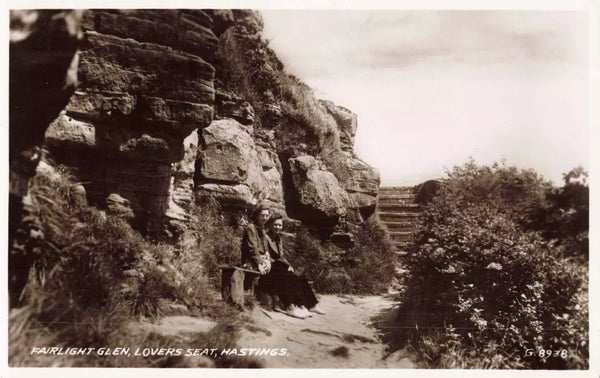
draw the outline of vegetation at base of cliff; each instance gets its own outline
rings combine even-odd
[[[190,272],[190,277],[204,275],[215,288],[219,288],[221,275],[220,266],[239,266],[241,261],[241,247],[242,231],[241,227],[235,227],[227,222],[218,202],[209,196],[198,200],[196,204],[192,204],[190,210],[191,218],[188,224],[188,228],[181,238],[182,254],[188,256],[186,259],[194,271]]]
[[[330,242],[323,242],[316,238],[307,228],[302,226],[293,237],[284,237],[286,257],[298,273],[304,273],[309,280],[313,282],[313,287],[318,293],[373,294],[386,292],[395,274],[394,263],[394,246],[379,220],[374,216],[364,222],[357,233],[354,247],[345,252]],[[182,238],[180,255],[186,257],[190,277],[206,274],[211,285],[216,288],[220,287],[220,266],[225,265],[235,266],[240,264],[241,252],[240,252],[242,228],[227,223],[217,202],[208,197],[192,208],[191,212],[194,216]],[[194,304],[193,300],[190,296],[187,303]],[[201,264],[193,263],[201,260]]]
[[[406,289],[402,296],[397,340],[405,340],[410,348],[427,367],[456,368],[524,368],[547,369],[585,369],[588,365],[588,305],[587,244],[587,227],[578,219],[588,219],[586,180],[575,180],[576,176],[584,176],[584,171],[577,170],[565,175],[565,186],[556,189],[533,172],[498,165],[480,166],[471,161],[450,171],[433,198],[424,208],[421,227],[407,264],[410,273],[405,281]]]
[[[394,277],[395,272],[394,247],[382,225],[376,216],[372,216],[363,223],[356,236],[355,246],[345,252],[331,243],[322,243],[311,234],[308,229],[302,228],[298,231],[295,240],[287,244],[288,259],[297,271],[304,273],[318,292],[329,293],[362,294],[379,294],[387,291]]]
[[[396,249],[380,221],[375,215],[366,220],[357,234],[355,242],[355,247],[351,249],[346,253],[346,257],[351,263],[345,268],[351,280],[352,293],[369,294],[382,293],[387,291],[394,277],[397,262],[395,252]]]
[[[128,366],[149,367],[185,366],[188,362],[176,359],[131,359],[93,356],[37,356],[30,353],[32,347],[51,346],[83,346],[92,348],[126,346],[154,347],[181,344],[180,340],[158,335],[137,335],[130,332],[129,324],[139,318],[185,313],[189,312],[217,319],[217,329],[227,328],[227,332],[213,331],[195,335],[201,345],[210,345],[215,348],[235,345],[242,324],[241,315],[222,302],[203,274],[196,271],[200,263],[183,248],[183,253],[179,253],[174,246],[147,241],[124,220],[89,206],[80,197],[75,184],[65,170],[58,175],[37,174],[30,184],[29,196],[33,213],[40,227],[37,231],[38,246],[32,250],[37,255],[22,297],[22,306],[11,311],[9,322],[9,366]],[[258,367],[257,363],[250,359],[219,358],[212,362],[218,367]]]

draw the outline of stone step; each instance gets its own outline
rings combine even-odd
[[[389,232],[389,234],[392,240],[396,242],[411,242],[414,238],[414,233],[412,232],[402,232],[397,231],[393,232]]]
[[[401,194],[388,193],[380,192],[378,196],[380,198],[384,198],[403,199],[416,199],[416,194],[412,193],[399,193]]]
[[[377,210],[383,212],[420,212],[420,206],[417,204],[402,204],[398,203],[394,204],[378,203],[377,206]]]
[[[385,223],[390,222],[396,222],[409,221],[413,220],[420,215],[418,212],[394,212],[382,211],[378,211],[378,214],[381,221]]]
[[[380,195],[377,199],[377,203],[380,204],[415,204],[415,197],[412,195]]]
[[[414,190],[415,191],[413,187],[380,187],[379,193],[382,194],[402,195],[403,194],[414,194]]]
[[[405,256],[406,255],[410,252],[409,251],[410,246],[407,244],[397,244],[399,245],[395,245],[395,250],[401,254]]]
[[[405,221],[403,222],[382,222],[386,228],[390,231],[414,231],[416,226],[414,222]]]
[[[380,190],[394,191],[412,190],[416,189],[415,188],[414,186],[384,186],[380,187]]]

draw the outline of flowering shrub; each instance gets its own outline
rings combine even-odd
[[[479,352],[478,357],[490,351],[487,357],[495,362],[495,367],[527,367],[550,368],[585,367],[587,363],[587,317],[581,317],[582,308],[587,302],[585,269],[562,257],[558,250],[535,232],[525,230],[527,216],[543,203],[546,184],[529,171],[518,172],[515,168],[480,167],[469,161],[465,166],[455,168],[441,184],[437,194],[424,210],[417,243],[408,260],[409,273],[402,311],[408,315],[404,320],[417,329],[428,329],[430,334],[420,332],[420,338],[432,337],[433,329],[445,329],[443,337],[449,344],[458,343],[466,350],[455,355],[469,359],[468,348]],[[445,354],[448,350],[437,345],[438,358],[431,360],[436,364],[456,365]],[[539,357],[537,350],[567,350],[568,357]]]

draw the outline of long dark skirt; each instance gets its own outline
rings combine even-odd
[[[315,306],[318,302],[306,278],[301,276],[298,276],[292,272],[288,271],[288,265],[280,261],[275,261],[272,265],[269,273],[259,279],[259,289],[269,294],[278,296],[284,306],[287,307],[292,304],[299,306],[304,306],[308,308]]]

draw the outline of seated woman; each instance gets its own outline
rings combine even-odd
[[[259,287],[267,293],[278,296],[282,302],[288,315],[303,319],[310,315],[308,308],[313,312],[323,314],[322,310],[316,306],[317,301],[306,279],[298,277],[293,273],[293,269],[283,258],[282,241],[280,235],[284,220],[280,217],[270,222],[274,241],[265,232],[265,224],[270,214],[269,208],[265,206],[258,206],[253,213],[253,222],[245,229],[242,240],[242,263],[245,267],[257,270],[263,275],[259,282]]]
[[[286,308],[286,313],[292,316],[305,315],[301,317],[311,316],[311,312],[325,315],[325,312],[317,306],[318,302],[306,278],[295,274],[292,265],[284,258],[283,243],[281,235],[283,228],[283,216],[276,214],[268,220],[266,225],[268,236],[268,249],[271,259],[271,268],[268,274],[261,278],[259,285],[261,285],[261,289],[273,295],[277,295]]]

